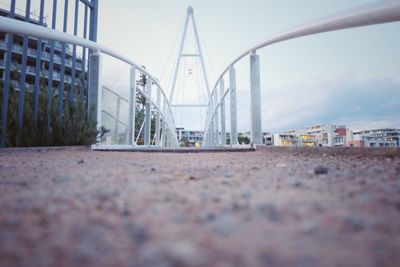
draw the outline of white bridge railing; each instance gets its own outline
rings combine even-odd
[[[353,9],[312,21],[273,36],[247,50],[230,63],[217,80],[212,90],[209,102],[204,132],[204,141],[203,146],[208,147],[222,146],[226,144],[225,98],[229,95],[230,99],[230,145],[238,145],[237,124],[236,83],[236,75],[235,64],[246,56],[250,54],[250,110],[251,144],[262,144],[262,138],[261,95],[259,56],[256,54],[257,50],[276,43],[300,37],[326,32],[371,25],[400,21],[400,1],[388,0]],[[224,78],[229,72],[229,87],[225,89],[225,82]]]
[[[102,93],[101,54],[105,54],[126,63],[131,66],[130,75],[129,115],[128,125],[128,136],[126,143],[129,146],[136,146],[135,125],[135,119],[136,93],[141,94],[146,100],[144,126],[144,146],[148,147],[152,145],[160,147],[178,147],[178,142],[173,114],[168,98],[156,78],[149,73],[145,68],[121,54],[113,50],[92,41],[44,27],[21,21],[5,17],[0,17],[0,31],[8,33],[21,34],[84,47],[95,51],[90,55],[89,62],[88,95],[88,108],[89,116],[96,120],[99,129],[102,125]],[[147,82],[144,90],[140,89],[136,83],[136,78],[138,73],[145,74]],[[151,138],[151,124],[152,110],[156,111],[155,130],[155,138]],[[93,147],[101,145],[98,139],[98,144]],[[3,89],[8,91],[8,88]]]

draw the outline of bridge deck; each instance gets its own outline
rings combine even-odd
[[[195,148],[187,147],[173,148],[146,147],[118,146],[112,146],[103,145],[99,146],[92,146],[93,151],[104,151],[127,152],[131,152],[154,153],[212,153],[225,152],[223,153],[230,152],[251,152],[256,150],[251,147],[228,147],[202,148]]]
[[[249,153],[112,153],[96,152],[83,148],[3,150],[0,154],[0,266],[255,266],[395,266],[399,262],[400,226],[400,150],[280,149],[267,149]]]

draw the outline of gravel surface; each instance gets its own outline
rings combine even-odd
[[[189,154],[93,152],[87,149],[6,150],[0,153],[0,266],[117,266],[126,267],[215,266],[400,266],[400,151],[330,149],[269,149],[238,153],[203,153]]]

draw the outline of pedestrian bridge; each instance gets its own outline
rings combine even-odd
[[[150,149],[176,148],[179,146],[175,121],[172,109],[171,97],[167,97],[166,90],[151,72],[130,58],[112,49],[92,41],[44,27],[5,17],[0,17],[0,31],[8,33],[21,34],[65,43],[90,49],[88,77],[88,88],[87,105],[90,116],[97,121],[98,129],[103,125],[103,116],[108,113],[102,108],[102,96],[104,91],[114,94],[117,100],[117,109],[115,115],[109,114],[115,121],[114,135],[118,134],[118,127],[121,123],[119,116],[121,111],[120,104],[124,103],[129,106],[129,119],[125,126],[127,130],[124,139],[124,144],[104,144],[99,135],[97,143],[91,148],[102,150],[117,149],[122,150],[131,148]],[[205,121],[203,147],[210,148],[232,146],[238,145],[237,123],[236,76],[235,64],[247,57],[250,62],[250,75],[249,98],[250,107],[251,143],[255,145],[262,144],[262,122],[261,105],[262,107],[260,76],[260,59],[257,51],[274,44],[296,38],[327,32],[399,21],[400,17],[400,1],[380,1],[379,2],[334,14],[305,23],[267,38],[262,42],[251,47],[233,60],[223,71],[208,92],[207,114]],[[125,98],[109,89],[103,86],[102,61],[102,55],[107,55],[126,63],[130,66],[130,91],[129,98]],[[7,133],[7,121],[9,94],[9,83],[5,82],[2,107],[2,146]],[[137,125],[136,120],[135,108],[138,94],[144,99],[144,116],[143,123]],[[185,28],[185,32],[190,16],[196,31],[193,14],[193,9],[189,7]],[[141,87],[137,85],[138,77],[145,77],[146,83]],[[138,145],[138,136],[144,136],[143,144]],[[230,112],[229,121],[226,120],[226,112]],[[229,144],[226,140],[229,131]],[[225,103],[229,97],[229,106]],[[185,55],[188,56],[202,56],[198,55]],[[208,88],[208,79],[205,80]]]

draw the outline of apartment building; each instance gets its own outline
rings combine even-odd
[[[312,126],[307,129],[307,133],[311,136],[314,136],[316,143],[316,145],[320,146],[339,147],[343,147],[348,146],[348,142],[352,141],[353,135],[352,131],[346,128],[346,126],[340,125],[326,125],[318,125]]]
[[[38,72],[41,78],[43,78],[42,83],[47,87],[49,77],[52,76],[52,84],[55,89],[59,88],[62,79],[66,87],[70,87],[73,82],[79,93],[79,89],[85,87],[82,83],[86,80],[86,76],[84,68],[84,64],[80,56],[74,56],[72,46],[65,44],[65,57],[63,57],[63,45],[58,42],[54,42],[53,70],[50,74],[51,48],[51,42],[47,40],[41,40],[40,43],[36,37],[28,37],[26,51],[24,51],[24,35],[14,34],[13,38],[11,62],[11,74],[10,85],[17,90],[24,85],[27,91],[33,91],[36,77]],[[5,79],[6,58],[7,44],[6,35],[3,31],[0,35],[0,76],[1,80]],[[33,15],[29,22],[44,27],[48,27],[45,22],[40,23]],[[9,11],[0,8],[0,16],[8,17]],[[25,16],[15,13],[14,19],[25,21]],[[21,72],[25,66],[25,81],[21,81]],[[26,54],[26,66],[23,65],[23,55]],[[41,61],[36,62],[39,55]],[[40,70],[37,72],[37,67]]]
[[[194,147],[200,147],[203,141],[204,132],[202,131],[190,130],[186,130],[183,128],[177,128],[177,133],[178,139],[180,143],[187,142],[188,142],[189,146]]]
[[[349,142],[349,146],[354,147],[400,147],[400,129],[383,128],[385,129],[366,130],[355,132],[354,133],[353,141]]]
[[[60,93],[66,94],[71,93],[85,99],[87,94],[87,70],[88,56],[91,52],[89,49],[62,43],[19,34],[7,34],[1,31],[0,36],[0,80],[14,89],[18,91],[22,89],[28,92],[38,92],[44,88],[52,87],[54,96]],[[27,0],[20,1],[9,1],[5,3],[0,3],[0,16],[6,17],[44,27],[49,27],[60,30],[58,26],[62,25],[63,31],[91,41],[97,41],[98,9],[98,0],[80,0],[62,3],[55,1],[38,1],[34,3]],[[17,3],[20,8],[25,6],[25,10],[17,8]]]
[[[275,133],[273,136],[273,142],[274,146],[279,146],[294,147],[298,146],[298,130],[289,130],[281,133]]]
[[[263,144],[265,144],[267,146],[273,146],[274,144],[274,135],[271,133],[267,132],[263,132]]]
[[[348,141],[352,141],[352,131],[348,129],[344,126],[330,125],[316,125],[304,129],[300,129],[290,130],[279,133],[273,135],[273,146],[297,146],[301,147],[308,146],[306,147],[320,146],[341,147],[348,146]]]

